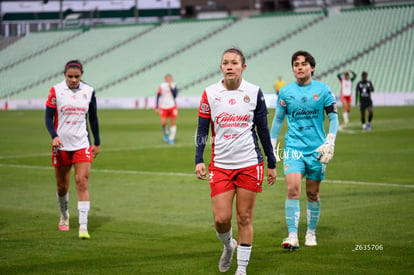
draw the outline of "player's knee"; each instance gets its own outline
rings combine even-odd
[[[87,191],[88,187],[89,177],[86,175],[76,175],[75,178],[75,180],[78,191]]]
[[[231,218],[220,216],[214,218],[215,227],[218,228],[228,228],[231,223]]]
[[[289,199],[299,199],[300,195],[300,189],[296,188],[288,188],[287,193],[288,200]]]
[[[307,195],[308,201],[318,201],[319,199],[319,192],[313,191],[307,191]]]
[[[240,212],[238,213],[237,214],[237,221],[239,226],[246,226],[251,224],[252,222],[252,214],[249,212]]]

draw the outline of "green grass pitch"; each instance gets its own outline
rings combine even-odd
[[[182,109],[179,114],[176,145],[163,144],[158,115],[152,110],[99,110],[102,145],[100,154],[93,164],[90,179],[91,209],[89,219],[90,241],[78,240],[77,199],[73,178],[70,187],[70,232],[59,232],[57,226],[59,215],[55,195],[56,189],[50,154],[51,141],[44,124],[44,111],[1,111],[0,117],[0,274],[220,274],[217,266],[222,247],[214,233],[208,182],[195,179],[194,173],[194,138],[197,120],[197,109]],[[321,216],[318,227],[318,246],[311,248],[303,246],[306,227],[305,194],[302,188],[299,234],[302,246],[298,252],[284,252],[279,245],[287,233],[284,217],[284,203],[286,188],[281,165],[277,167],[278,179],[274,186],[263,185],[263,193],[258,195],[254,219],[254,239],[253,250],[248,270],[248,274],[410,274],[414,268],[414,165],[414,107],[376,107],[372,132],[361,132],[358,109],[352,108],[350,125],[341,128],[336,141],[334,161],[327,167],[327,178],[321,185]],[[210,160],[211,145],[205,152],[205,159]],[[237,265],[235,260],[228,274],[234,274]],[[274,109],[269,109],[269,125],[273,119]],[[233,222],[234,234],[237,237],[237,224]]]

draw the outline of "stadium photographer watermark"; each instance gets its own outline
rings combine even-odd
[[[383,251],[384,249],[383,244],[355,244],[353,249],[352,252],[357,251]]]
[[[210,138],[208,135],[204,136],[197,136],[197,130],[196,128],[195,133],[193,136],[195,145],[197,147],[201,145],[205,146],[207,143],[211,144],[213,143],[213,139],[210,135]]]
[[[276,145],[275,149],[274,147],[276,157],[277,157],[278,162],[279,160],[288,159],[299,159],[303,158],[303,152],[298,150],[293,150],[288,148],[287,150],[280,149],[280,143],[279,141]]]

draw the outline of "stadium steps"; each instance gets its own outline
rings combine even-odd
[[[99,53],[95,56],[90,58],[81,58],[81,60],[86,60],[93,69],[85,74],[86,79],[90,79],[92,73],[93,83],[102,83],[103,75],[107,78],[114,78],[121,82],[128,78],[127,74],[121,74],[121,77],[116,77],[116,73],[122,72],[127,66],[136,66],[131,58],[131,54],[140,58],[145,57],[140,54],[135,55],[141,51],[137,49],[145,45],[146,49],[152,42],[161,45],[164,52],[162,57],[157,56],[158,59],[154,62],[151,56],[145,55],[151,62],[144,67],[150,67],[163,62],[163,59],[167,59],[171,57],[171,49],[167,47],[162,46],[162,40],[160,38],[171,33],[171,26],[176,24],[170,24],[166,24],[166,28],[160,27],[156,33],[149,38],[147,34],[142,40],[138,40],[133,43],[129,43],[128,47],[117,47],[113,47],[115,54],[111,54],[107,51],[103,54]],[[61,72],[42,76],[38,81],[27,82],[23,83],[23,87],[14,90],[5,94],[0,95],[0,99],[11,98],[24,98],[26,94],[30,93],[30,98],[35,98],[44,97],[44,91],[49,89],[50,82],[56,82],[61,81]],[[208,35],[203,35],[203,32],[199,33],[195,32],[192,36],[186,37],[188,39],[182,39],[174,41],[177,46],[184,43],[181,41],[191,41],[191,43],[185,45],[184,49],[191,47],[195,43],[202,41],[191,37],[207,37],[213,35],[230,22],[234,22],[234,18],[227,18],[223,24],[223,20],[208,20],[210,23],[200,23],[200,21],[189,20],[176,23],[181,25],[180,29],[185,28],[188,22],[198,27],[195,30],[199,30],[200,24],[204,24],[202,28]],[[175,55],[183,51],[182,45],[176,51]],[[108,70],[108,65],[112,69],[118,68],[118,71]],[[96,77],[100,77],[100,80],[97,81]],[[157,49],[160,47],[153,47],[152,48]],[[122,56],[118,55],[122,52]]]
[[[326,70],[314,77],[318,79],[325,77],[330,74],[334,73],[339,70],[346,68],[346,66],[365,56],[392,41],[401,35],[414,28],[414,18],[413,21],[407,24],[401,28],[395,31],[384,38],[374,43],[368,47],[356,53],[352,56]]]
[[[122,81],[117,85],[109,88],[102,93],[97,94],[101,97],[122,97],[153,96],[156,92],[156,88],[164,75],[168,72],[172,74],[177,82],[182,95],[199,95],[204,87],[194,86],[184,91],[181,89],[185,84],[201,78],[211,72],[216,72],[220,63],[220,55],[226,48],[243,46],[241,48],[247,57],[250,53],[255,52],[276,40],[276,37],[283,37],[290,32],[310,22],[321,15],[321,12],[313,12],[311,13],[284,13],[270,14],[266,16],[256,16],[253,18],[238,20],[237,23],[214,36],[188,50],[183,54],[162,63],[162,66],[156,66],[146,71],[135,77]]]
[[[150,32],[155,30],[155,29],[160,27],[160,25],[154,25],[154,26],[136,34],[125,40],[105,50],[100,52],[97,54],[83,60],[83,64],[84,62],[86,64],[111,52],[126,45],[126,44],[130,43],[135,40],[138,39],[143,36]]]
[[[377,21],[373,23],[375,27],[366,39],[367,43],[359,45],[358,49],[348,55],[324,68],[329,68],[314,77],[326,83],[333,88],[339,85],[336,74],[350,68],[359,73],[366,70],[369,74],[369,79],[372,79],[377,92],[388,91],[388,92],[401,91],[414,91],[413,82],[414,74],[411,69],[414,58],[412,49],[414,30],[414,5],[405,5],[401,6],[394,6],[368,9],[374,14],[376,13]]]
[[[4,37],[0,35],[0,52],[8,47],[12,45],[20,39],[22,38],[20,37]]]
[[[324,15],[322,15],[306,23],[300,27],[292,31],[278,39],[275,40],[261,47],[249,54],[246,54],[246,59],[254,58],[268,51],[269,50],[274,48],[289,39],[300,34],[305,31],[309,28],[326,18]],[[184,91],[189,89],[194,86],[202,82],[209,81],[207,80],[215,78],[222,74],[220,69],[211,72],[195,80],[185,84],[180,87],[180,91]]]
[[[300,35],[296,36],[263,55],[248,61],[248,67],[255,69],[246,70],[243,76],[262,87],[264,92],[274,92],[273,84],[277,76],[281,75],[288,82],[295,81],[291,70],[290,61],[291,54],[297,50],[306,49],[316,58],[316,63],[315,77],[321,72],[340,63],[364,49],[370,47],[380,40],[412,21],[414,12],[413,8],[394,8],[395,12],[389,13],[387,9],[373,9],[366,12],[359,11],[351,12],[345,12],[329,17]],[[380,56],[379,53],[365,55],[346,69],[352,69],[359,75],[363,70],[368,71],[370,78],[375,85],[378,92],[397,91],[399,86],[395,86],[390,90],[385,90],[378,84],[383,81],[387,82],[397,77],[403,77],[404,88],[408,80],[414,78],[411,68],[407,67],[403,70],[399,70],[400,64],[407,62],[400,56],[402,47],[412,47],[413,40],[401,40],[408,34],[402,34],[391,42],[396,45],[394,52],[383,52],[388,56]],[[321,79],[324,82],[339,94],[340,85],[335,73],[331,73]],[[388,59],[388,63],[379,63],[377,62]],[[385,19],[389,17],[394,17],[389,21]],[[397,70],[391,70],[392,66]],[[409,62],[414,63],[411,58]],[[343,69],[337,72],[343,72]],[[406,54],[405,58],[410,55]]]
[[[99,58],[137,39],[159,27],[159,25],[155,25],[145,29],[132,36],[105,49],[93,55],[86,58],[82,61],[83,65],[87,64],[87,63]],[[23,84],[23,86],[10,92],[0,95],[0,99],[5,99],[10,97],[14,97],[27,91],[33,88],[49,81],[56,78],[62,74],[61,70],[53,73],[48,73],[42,77],[38,80],[34,81],[29,81]],[[45,48],[49,50],[59,46],[63,44],[63,42],[69,42],[68,38],[66,41],[61,41],[58,43],[56,43],[52,46]],[[46,51],[44,48],[31,56],[31,58],[41,54],[45,53]],[[88,32],[82,32],[79,34],[71,37],[72,40],[77,37],[81,34],[85,34]],[[26,58],[24,61],[30,60],[30,58]],[[24,62],[23,61],[18,63]]]
[[[45,47],[35,51],[27,56],[24,57],[12,62],[12,63],[2,67],[0,67],[0,73],[11,68],[20,64],[37,56],[45,53],[51,49],[55,48],[65,43],[69,40],[75,39],[77,37],[83,34],[83,32],[81,31],[77,31],[77,32],[67,37],[63,37],[58,41],[55,42],[50,45],[46,45]],[[25,38],[21,38],[23,39],[20,39],[20,42],[25,43]],[[37,34],[32,34],[35,35]],[[51,35],[50,38],[52,37]]]
[[[190,49],[204,42],[210,38],[227,29],[238,22],[238,19],[233,19],[228,23],[216,29],[197,39],[167,55],[155,60],[149,64],[145,65],[145,66],[138,69],[120,77],[104,85],[96,88],[101,92],[119,84],[129,79],[137,76],[157,66],[159,66],[171,59],[176,57],[184,53]]]

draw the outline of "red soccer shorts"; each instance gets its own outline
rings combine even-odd
[[[91,163],[92,161],[92,146],[88,146],[90,147],[85,148],[75,151],[64,151],[60,150],[55,147],[52,152],[52,164],[54,167],[58,167],[67,166],[76,163],[87,162]]]
[[[174,107],[167,109],[162,109],[161,107],[160,112],[160,116],[163,118],[168,118],[168,117],[172,118],[176,118],[178,114],[178,110],[177,106],[174,106]]]
[[[351,103],[352,99],[351,96],[341,96],[341,101],[345,101]]]
[[[264,165],[262,161],[261,163],[253,165],[248,167],[237,169],[224,169],[216,167],[212,164],[210,164],[209,169],[209,179],[211,191],[211,197],[232,190],[236,189],[236,187],[240,187],[254,192],[262,192],[262,185],[264,174]]]

